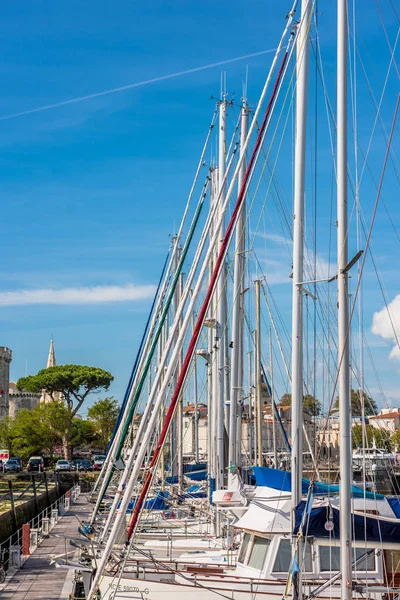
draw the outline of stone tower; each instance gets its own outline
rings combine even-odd
[[[0,420],[9,415],[9,382],[10,364],[12,360],[12,352],[9,348],[5,347],[0,347]]]
[[[48,357],[46,367],[46,369],[56,366],[56,360],[55,356],[54,343],[51,339]],[[62,394],[58,392],[53,393],[53,398],[44,391],[43,390],[41,395],[40,402],[46,402],[44,403],[50,402],[54,400],[62,400]]]
[[[51,367],[56,366],[56,361],[54,347],[54,343],[52,339],[50,342],[49,356],[48,354],[48,357],[46,367],[47,368]]]

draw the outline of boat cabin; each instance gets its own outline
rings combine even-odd
[[[286,578],[292,567],[292,552],[291,499],[288,493],[281,493],[270,488],[259,487],[247,511],[234,527],[243,531],[241,545],[239,551],[235,576],[281,580]],[[331,498],[314,500],[313,506],[323,510],[323,530],[321,537],[317,535],[306,537],[298,562],[304,578],[327,580],[340,571],[340,542],[333,525],[331,512],[338,510],[339,500],[336,496]],[[354,565],[354,577],[379,581],[383,581],[385,572],[388,568],[388,561],[393,562],[391,557],[400,552],[400,537],[381,544],[375,540],[356,540],[352,549],[352,561]],[[386,497],[375,499],[353,498],[354,515],[364,519],[365,515],[374,519],[380,519],[380,523],[396,523],[400,528],[400,523]]]

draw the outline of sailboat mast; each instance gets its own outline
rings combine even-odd
[[[296,69],[297,73],[296,106],[295,170],[294,181],[294,217],[293,240],[293,277],[292,300],[292,435],[291,471],[292,475],[292,505],[293,511],[301,500],[301,494],[303,451],[302,427],[303,411],[303,379],[302,375],[303,359],[303,291],[302,293],[304,254],[304,214],[306,147],[307,102],[308,90],[309,46],[309,32],[311,8],[311,0],[302,0],[300,29],[298,33],[296,45]]]
[[[181,396],[178,406],[176,417],[176,458],[177,464],[178,486],[179,493],[182,493],[183,487],[183,396]],[[181,272],[179,284],[176,289],[176,303],[175,307],[177,308],[183,293],[183,275]],[[178,361],[175,377],[176,377],[181,368],[183,358],[182,351]]]
[[[128,543],[135,530],[143,503],[151,483],[155,464],[165,441],[173,414],[188,372],[188,368],[193,356],[219,275],[225,258],[241,205],[264,135],[267,131],[271,112],[275,104],[288,55],[288,50],[286,50],[265,112],[264,117],[246,172],[245,178],[228,226],[224,236],[207,292],[196,321],[196,325],[187,350],[176,388],[173,394],[164,427],[155,449],[151,466],[146,476],[132,516],[128,532]],[[121,527],[125,523],[127,507],[137,482],[145,451],[145,443],[137,448],[137,455],[133,448],[125,472],[130,471],[124,492],[119,489],[121,501],[107,542],[94,574],[88,596],[92,600],[97,591],[113,547]],[[192,311],[202,286],[217,236],[215,232],[202,263],[189,305],[180,330],[179,340],[173,349],[170,361],[164,379],[168,382],[176,365],[177,355],[184,341]],[[286,25],[259,100],[244,146],[243,153],[246,151],[253,133],[284,43],[293,21],[293,14],[297,1],[295,0],[292,11],[288,15]],[[154,431],[159,409],[165,393],[165,383],[155,403],[142,440],[149,440]],[[236,166],[232,179],[227,191],[223,209],[225,210],[234,188],[244,155]],[[208,234],[208,226],[200,240],[198,251],[202,253]],[[185,289],[191,289],[191,271],[198,267],[195,261],[187,279]],[[217,217],[216,226],[219,230],[223,215]],[[185,293],[181,299],[180,308],[185,304]],[[152,388],[159,384],[156,378]],[[170,343],[175,331],[171,331]]]
[[[217,323],[215,318],[216,306],[216,297],[211,298],[209,314],[211,315],[208,332],[209,374],[208,384],[209,388],[208,405],[208,463],[209,485],[209,496],[211,502],[212,496],[216,488],[216,439],[217,417],[218,377],[218,370],[216,344],[215,340]],[[210,200],[210,214],[213,210],[217,219],[219,215],[218,210],[215,206],[218,199],[218,171],[214,166],[211,171]],[[215,233],[213,220],[210,221],[210,237],[209,246],[211,254],[209,269],[209,282],[211,279],[217,254],[214,241]]]
[[[348,225],[347,186],[347,42],[348,21],[347,23],[347,0],[338,0],[337,49],[337,242],[338,264],[338,356],[339,372],[338,383],[340,426],[340,540],[341,596],[342,600],[350,600],[352,595],[351,540],[351,485],[352,481],[351,472],[351,410],[350,397],[348,328],[349,327],[348,290],[348,274],[346,269],[348,262]]]
[[[255,344],[255,400],[255,413],[257,428],[256,440],[257,440],[255,465],[259,466],[263,466],[263,455],[262,451],[263,447],[262,440],[262,420],[263,416],[262,409],[261,369],[261,320],[260,297],[260,280],[255,280],[255,295],[256,317]]]
[[[232,344],[231,375],[230,410],[229,435],[229,475],[231,475],[233,467],[239,467],[241,452],[240,444],[241,438],[241,423],[242,417],[239,405],[243,391],[243,330],[244,312],[243,307],[244,269],[245,232],[246,210],[245,197],[239,214],[236,229],[235,247],[236,249],[234,267],[234,301],[232,319]],[[248,128],[248,110],[245,98],[241,110],[241,125],[240,156],[242,156],[244,143],[246,139]],[[246,164],[244,159],[238,177],[238,188],[240,192],[246,169]]]
[[[271,403],[272,428],[273,444],[273,464],[274,468],[277,468],[277,450],[276,427],[275,405],[274,392],[274,384],[273,361],[273,356],[272,333],[270,328],[269,333],[270,361],[270,371]]]
[[[217,354],[216,358],[217,370],[217,378],[216,417],[217,421],[216,432],[216,489],[223,489],[224,485],[224,438],[225,388],[225,372],[226,366],[225,361],[226,355],[225,351],[227,318],[226,317],[226,304],[225,300],[226,290],[226,277],[225,262],[223,262],[217,284],[215,297],[216,305],[216,340]],[[225,91],[223,89],[223,96],[219,106],[219,143],[218,166],[218,215],[222,218],[216,245],[218,255],[225,228],[225,220],[222,212],[222,208],[224,204],[225,197],[226,149],[226,111],[227,105]]]

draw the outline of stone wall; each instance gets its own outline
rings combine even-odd
[[[70,477],[69,479],[60,481],[59,490],[56,487],[49,490],[48,498],[46,492],[38,495],[38,503],[39,511],[36,510],[35,501],[33,498],[22,504],[16,507],[17,529],[21,528],[23,524],[27,523],[50,506],[60,497],[66,493],[74,484],[74,478]],[[13,533],[13,526],[11,512],[10,510],[0,515],[0,543],[1,543],[8,539]]]
[[[40,400],[40,394],[37,394],[25,392],[11,392],[9,395],[9,415],[11,418],[15,418],[20,409],[27,409],[31,410],[39,404]]]
[[[9,380],[10,364],[12,360],[12,351],[8,348],[4,347],[0,347],[0,420],[9,415]]]

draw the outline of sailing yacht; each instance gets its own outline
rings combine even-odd
[[[146,600],[176,600],[177,594],[207,600],[218,596],[242,600],[259,596],[267,600],[289,597],[386,600],[399,594],[400,524],[398,507],[386,498],[364,492],[357,496],[352,487],[351,445],[348,274],[354,261],[348,261],[347,172],[347,0],[338,0],[337,153],[338,255],[337,279],[338,288],[338,386],[341,446],[340,463],[340,492],[318,494],[314,477],[305,495],[302,486],[303,450],[302,420],[303,382],[303,296],[310,293],[304,278],[304,212],[306,149],[306,119],[310,24],[314,4],[312,0],[302,0],[300,21],[295,23],[296,0],[289,11],[282,37],[249,129],[245,125],[238,161],[228,182],[230,167],[223,155],[206,185],[213,189],[213,201],[195,261],[198,270],[191,270],[183,288],[180,272],[185,248],[174,257],[174,282],[179,285],[179,294],[172,288],[164,307],[174,302],[173,324],[162,322],[167,311],[160,305],[143,361],[146,370],[158,343],[160,348],[157,374],[151,382],[148,400],[139,428],[111,501],[103,530],[96,538],[96,557],[91,555],[93,568],[81,568],[86,599],[142,598]],[[246,494],[240,483],[233,485],[238,459],[237,431],[240,427],[236,404],[225,410],[228,386],[226,363],[227,342],[223,325],[227,318],[222,280],[226,275],[226,255],[242,213],[248,187],[280,95],[290,59],[296,55],[296,138],[295,161],[292,296],[292,373],[291,491],[260,485]],[[163,449],[180,406],[183,391],[202,336],[212,342],[203,355],[217,357],[209,368],[212,381],[209,391],[209,454],[210,500],[217,503],[215,534],[222,537],[224,511],[237,519],[232,526],[241,538],[236,565],[228,567],[205,549],[196,550],[196,559],[191,561],[188,551],[184,557],[163,559],[139,544],[143,523],[140,519],[156,477],[158,466],[164,459]],[[98,513],[125,443],[127,430],[144,384],[143,375],[138,374],[134,392],[112,445],[90,526],[96,529]],[[224,93],[219,106],[220,124],[219,135],[220,147],[225,148],[226,98]],[[229,424],[229,478],[224,473],[225,435],[224,424]],[[224,223],[226,210],[238,180],[239,193],[228,224]],[[193,314],[207,275],[209,286],[193,323]],[[259,415],[256,460],[262,462],[261,419]],[[243,384],[235,378],[244,368],[237,358],[231,393]],[[257,137],[251,156],[246,156],[254,133]],[[235,335],[236,345],[240,345],[243,333],[238,326]],[[245,293],[242,279],[235,289],[239,297]],[[166,404],[167,389],[172,380],[173,392]],[[184,343],[190,325],[192,329],[190,340]],[[260,352],[258,347],[256,368],[259,372]],[[128,523],[126,528],[127,510],[132,502]],[[260,412],[260,389],[256,409]],[[242,118],[249,111],[242,107]]]
[[[188,561],[188,555],[181,559],[170,560],[154,557],[144,551],[126,559],[121,577],[117,562],[102,578],[99,588],[102,599],[121,598],[134,598],[136,594],[150,600],[173,599],[178,594],[189,594],[190,598],[207,600],[215,597],[216,593],[232,599],[247,600],[249,595],[267,599],[282,598],[289,587],[293,568],[292,550],[293,532],[297,534],[303,515],[303,505],[299,507],[294,531],[292,526],[291,493],[279,493],[276,489],[258,486],[247,511],[234,525],[242,532],[242,540],[235,568],[227,568],[204,556],[202,565]],[[353,498],[352,517],[355,523],[355,541],[351,550],[354,584],[351,598],[365,598],[382,600],[387,593],[394,593],[400,545],[400,521],[386,498],[370,494],[367,498],[361,496]],[[338,532],[339,496],[320,497],[313,501],[310,517],[301,555],[303,595],[307,598],[341,598],[340,579],[340,552]]]

